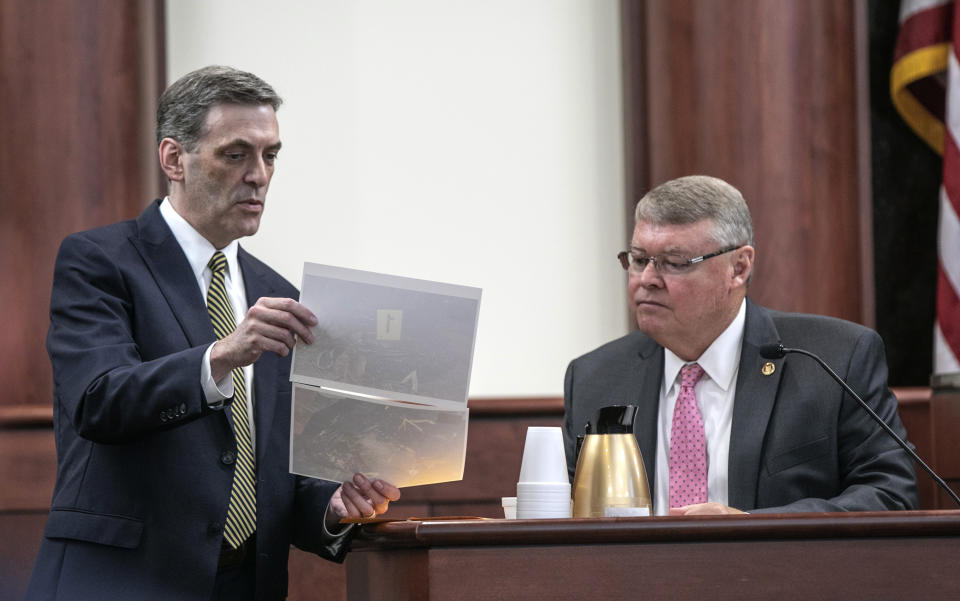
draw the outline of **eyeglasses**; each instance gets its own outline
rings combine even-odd
[[[691,271],[695,265],[709,259],[732,251],[742,247],[740,246],[733,246],[711,253],[692,258],[688,258],[681,255],[669,254],[650,256],[635,254],[629,251],[622,251],[617,256],[624,270],[636,274],[642,273],[650,262],[659,274],[672,276],[685,274]]]

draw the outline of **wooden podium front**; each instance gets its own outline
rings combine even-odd
[[[538,600],[577,599],[763,600],[776,599],[912,600],[960,598],[960,510],[899,512],[636,518],[545,520],[500,520],[466,519],[385,522],[363,526],[347,564],[347,599],[352,600]]]

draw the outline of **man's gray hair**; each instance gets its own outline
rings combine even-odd
[[[723,247],[749,245],[754,246],[752,220],[746,203],[740,191],[723,180],[708,176],[694,175],[679,178],[664,183],[649,191],[636,205],[635,220],[660,225],[680,225],[693,223],[708,219],[715,221],[714,241]]]
[[[282,99],[271,86],[254,74],[225,66],[208,66],[189,73],[170,85],[159,98],[156,133],[158,145],[164,138],[171,138],[183,145],[188,152],[194,151],[199,140],[205,134],[204,125],[207,113],[215,104],[269,105],[276,111],[282,103]]]

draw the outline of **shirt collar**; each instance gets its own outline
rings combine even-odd
[[[186,256],[193,272],[198,281],[204,281],[204,272],[213,254],[217,249],[177,212],[169,201],[169,197],[165,197],[160,205],[160,212]],[[220,250],[226,256],[228,274],[239,274],[237,259],[239,242],[235,240]]]
[[[740,360],[745,323],[745,312],[746,302],[744,298],[734,319],[728,326],[710,345],[696,361],[704,370],[706,375],[724,391],[728,391],[734,383],[734,379],[737,373]],[[688,363],[664,347],[664,385],[667,392],[672,388],[682,367]]]

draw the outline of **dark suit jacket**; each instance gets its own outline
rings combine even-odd
[[[821,356],[898,434],[905,437],[895,398],[886,385],[887,372],[882,341],[874,331],[852,323],[828,317],[770,311],[748,301],[744,337],[735,394],[729,454],[729,505],[745,511],[852,511],[914,508],[917,502],[915,471],[909,456],[812,359],[795,354],[773,361],[776,371],[765,377],[760,368],[768,361],[759,355],[760,346],[774,342],[808,350]],[[635,431],[651,486],[654,481],[657,437],[656,427],[664,358],[663,348],[641,332],[634,332],[572,361],[566,373],[564,432],[568,465],[573,475],[575,438],[601,406],[620,404],[638,404]]]
[[[185,256],[154,203],[137,219],[71,235],[63,241],[56,262],[47,345],[54,373],[54,424],[59,468],[50,512],[27,599],[159,599],[209,600],[212,591],[233,475],[235,443],[228,410],[213,413],[205,408],[200,381],[201,359],[215,337],[202,295]],[[335,484],[291,475],[288,471],[290,412],[290,360],[266,352],[254,365],[258,517],[256,537],[257,567],[257,599],[280,599],[286,596],[288,551],[290,543],[341,561],[348,541],[323,536],[322,519]],[[241,248],[238,257],[251,307],[262,296],[298,297],[295,287]]]

